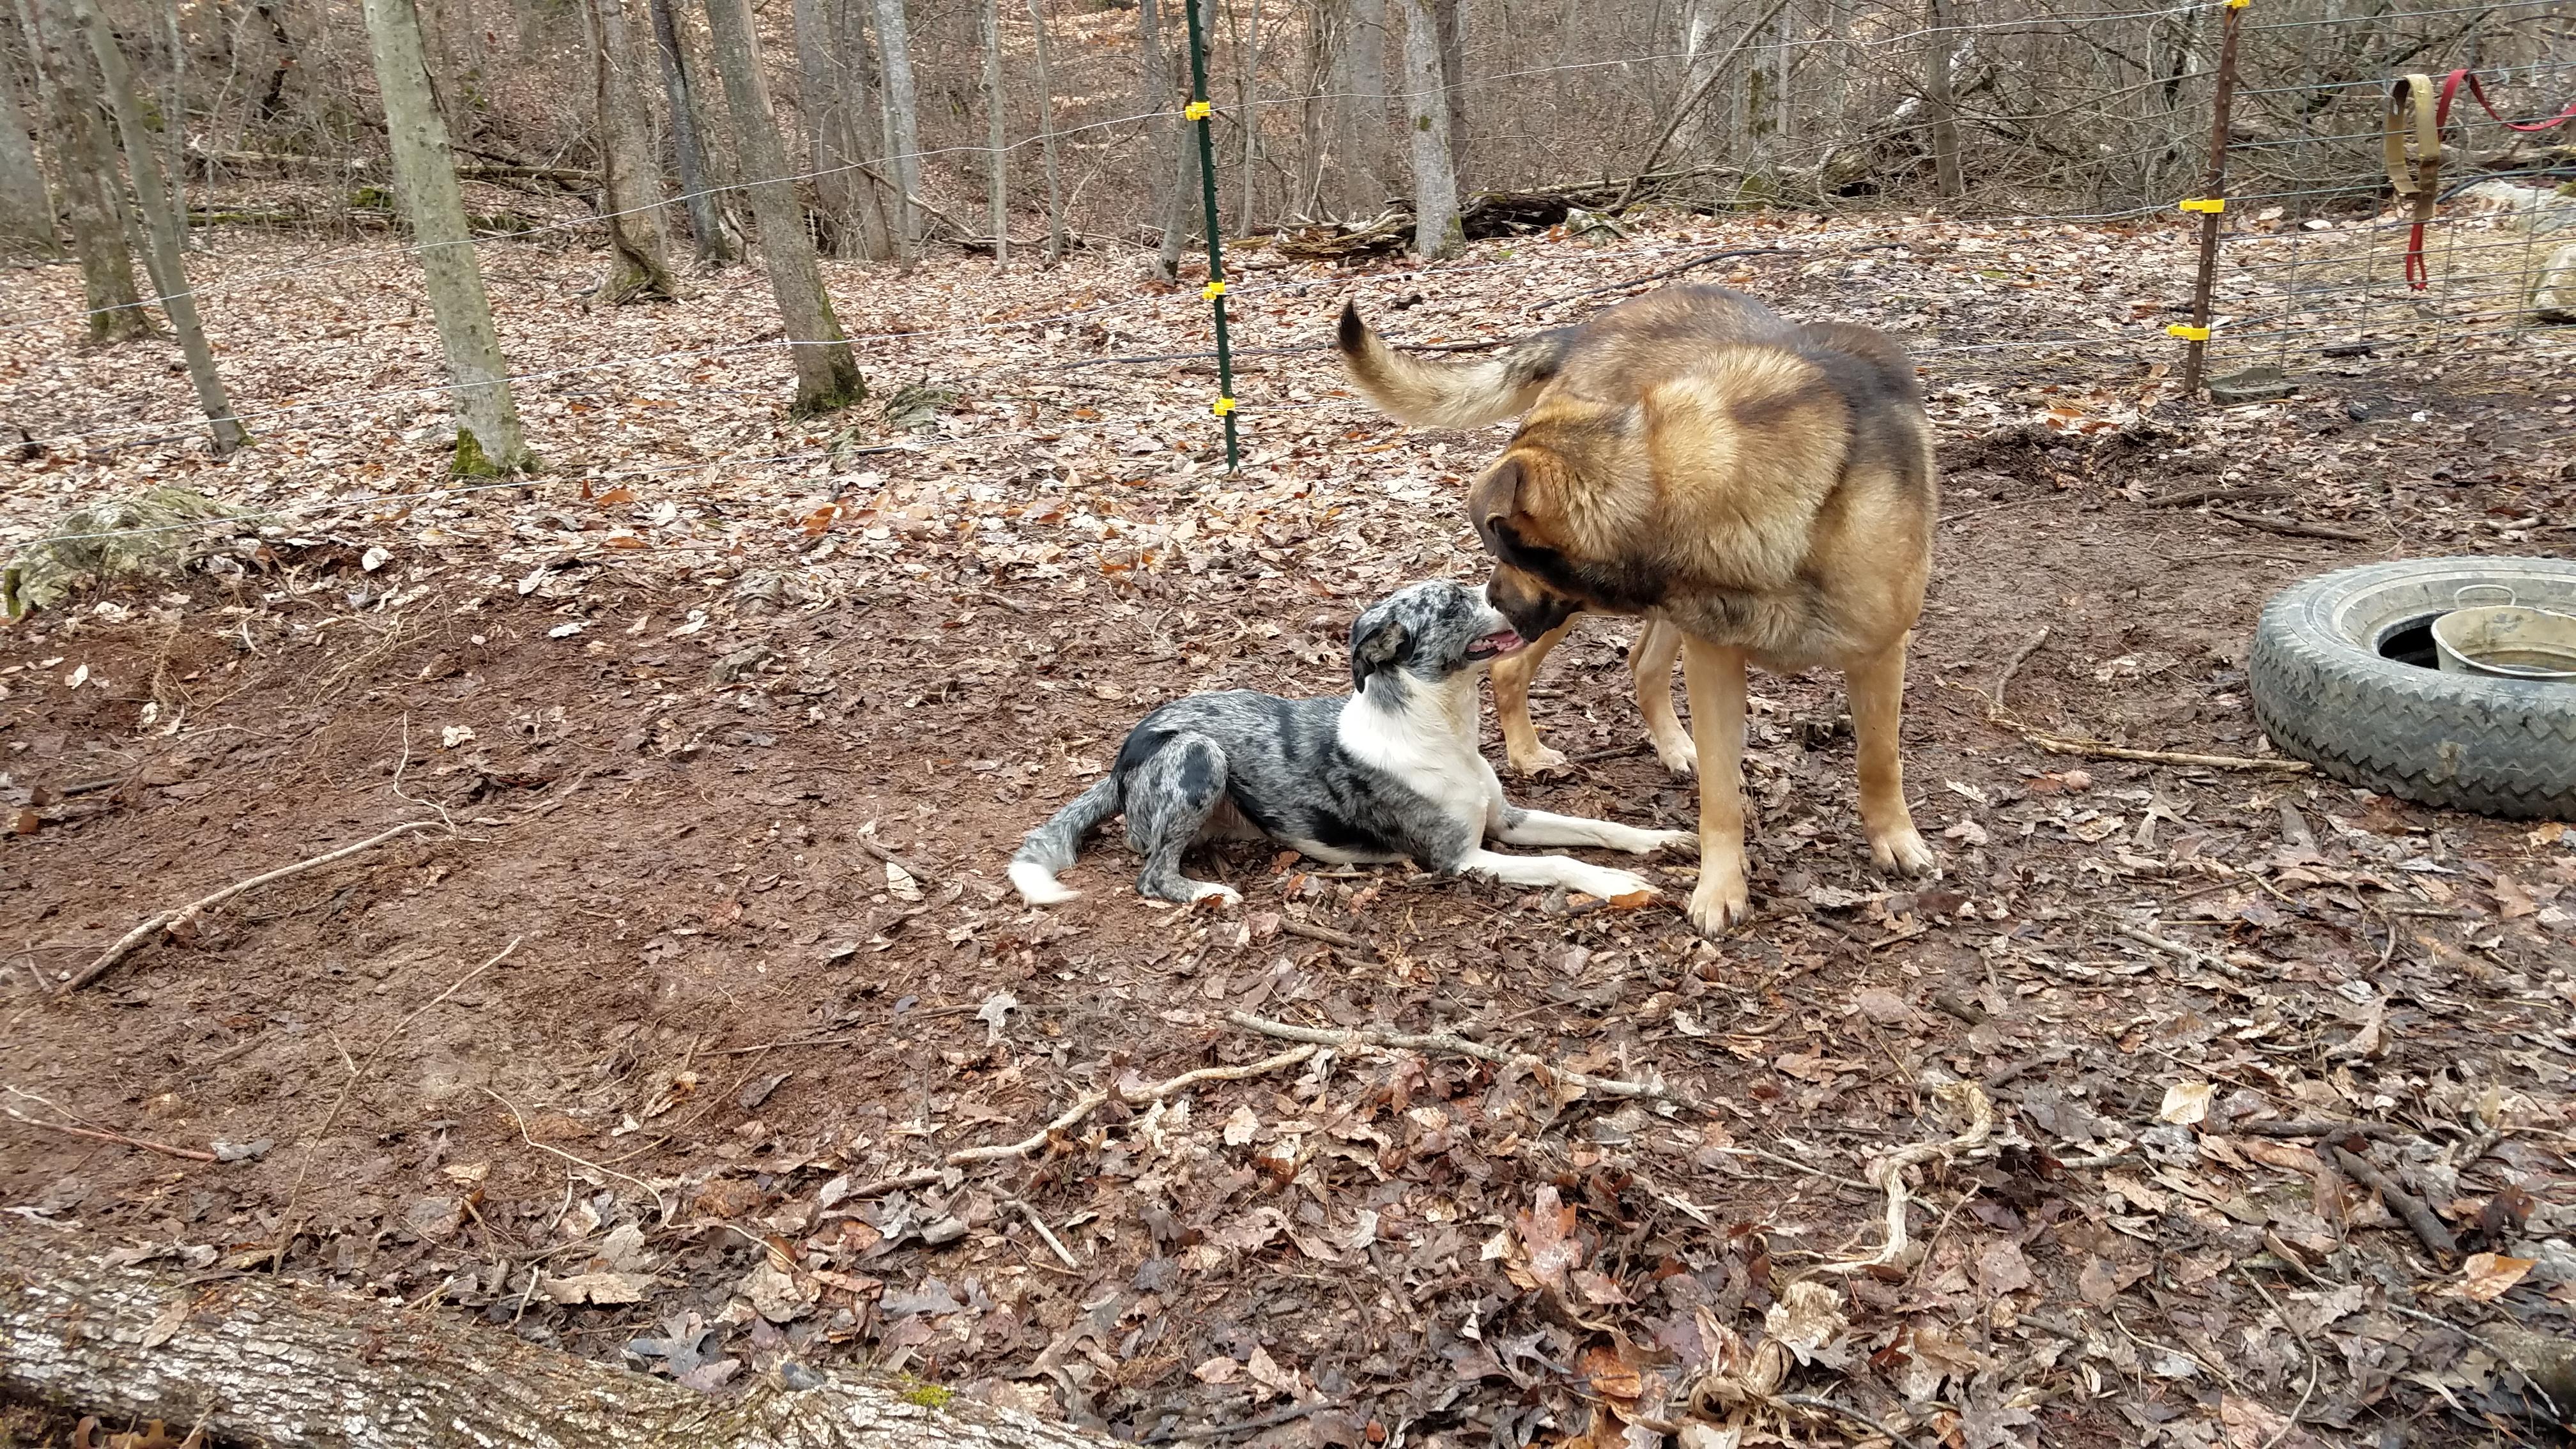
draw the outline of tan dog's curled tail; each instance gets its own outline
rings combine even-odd
[[[1495,352],[1433,359],[1398,352],[1361,318],[1354,303],[1347,302],[1339,320],[1337,345],[1356,384],[1380,409],[1410,425],[1419,427],[1476,428],[1505,420],[1524,413],[1556,370],[1566,348],[1567,332],[1550,331],[1504,345]]]

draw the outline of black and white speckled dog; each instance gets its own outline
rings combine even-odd
[[[1640,875],[1557,855],[1512,857],[1483,848],[1487,840],[1525,846],[1593,846],[1641,853],[1692,844],[1696,836],[1521,809],[1507,803],[1495,772],[1479,753],[1477,677],[1490,662],[1524,645],[1480,590],[1444,581],[1411,585],[1365,610],[1351,629],[1353,694],[1345,699],[1291,700],[1244,690],[1191,695],[1153,711],[1128,736],[1110,773],[1030,834],[1008,868],[1011,881],[1028,903],[1049,905],[1077,895],[1056,880],[1088,833],[1123,810],[1128,844],[1146,858],[1137,886],[1147,896],[1185,903],[1209,896],[1240,900],[1227,885],[1190,879],[1178,869],[1185,850],[1200,840],[1270,838],[1320,862],[1358,863],[1409,859],[1434,872],[1477,872],[1514,885],[1559,886],[1609,898],[1655,888]]]

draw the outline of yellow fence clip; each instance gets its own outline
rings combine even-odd
[[[2223,213],[2226,208],[2225,198],[2189,198],[2178,202],[2178,210],[2189,213]]]
[[[1194,100],[1185,105],[1184,116],[1187,121],[1202,121],[1210,119],[1212,112],[1211,104],[1204,100]]]
[[[1235,399],[1221,396],[1212,404],[1212,414],[1219,417],[1227,416],[1235,410]]]
[[[2252,0],[2227,0],[2226,8],[2230,10],[2240,10],[2246,8]]]
[[[2188,341],[2207,341],[2211,334],[2209,328],[2187,324],[2170,324],[2166,330],[2169,336]]]
[[[1227,294],[1227,284],[1221,280],[1212,280],[1203,287],[1201,295],[1203,299],[1212,301]]]

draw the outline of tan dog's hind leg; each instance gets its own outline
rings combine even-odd
[[[1495,661],[1492,670],[1493,690],[1508,761],[1515,774],[1529,776],[1566,765],[1565,755],[1539,742],[1529,712],[1528,696],[1530,683],[1547,654],[1567,635],[1576,620],[1572,616],[1553,630],[1543,635],[1518,652]]]
[[[1684,638],[1683,662],[1700,773],[1700,876],[1687,910],[1691,921],[1704,935],[1715,937],[1750,914],[1744,851],[1744,809],[1741,766],[1746,720],[1746,655],[1740,649]]]
[[[1698,755],[1690,734],[1682,728],[1674,707],[1672,672],[1682,648],[1682,633],[1672,624],[1657,620],[1645,620],[1629,654],[1629,661],[1638,705],[1657,756],[1671,773],[1687,777],[1696,772]]]
[[[1900,754],[1900,729],[1906,645],[1904,639],[1880,654],[1846,665],[1848,692],[1857,747],[1860,810],[1874,863],[1880,870],[1914,876],[1930,875],[1936,871],[1936,858],[1915,827],[1905,799]]]

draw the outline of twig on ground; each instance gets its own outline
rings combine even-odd
[[[2308,1364],[2308,1372],[2305,1387],[2283,1426],[2266,1441],[2261,1449],[2276,1449],[2295,1431],[2299,1419],[2310,1401],[2318,1381],[2319,1371],[2318,1359],[2305,1331],[2294,1322],[2267,1288],[2239,1264],[2238,1275],[2256,1290],[2295,1337]]]
[[[1650,752],[1651,744],[1648,740],[1639,739],[1617,746],[1608,747],[1568,757],[1566,763],[1573,766],[1584,766],[1601,763],[1611,760],[1642,755]]]
[[[419,1017],[450,998],[514,952],[524,937],[515,937],[501,951],[459,979],[427,1003],[415,1009],[382,1036],[360,1064],[351,1070],[299,1157],[299,1170],[278,1218],[282,1225],[276,1253],[281,1258],[298,1225],[293,1213],[314,1158],[337,1121],[353,1089],[395,1039]]]
[[[1755,1157],[1792,1170],[1804,1175],[1869,1193],[1880,1191],[1876,1184],[1835,1174],[1808,1163],[1762,1149],[1737,1146],[1728,1146],[1709,1149],[1724,1155]]]
[[[1279,929],[1284,933],[1351,950],[1376,954],[1372,944],[1348,934],[1294,919],[1282,918]]]
[[[2457,1241],[2424,1200],[2410,1193],[2368,1159],[2329,1141],[2323,1145],[2326,1158],[2355,1181],[2377,1192],[2384,1204],[2404,1222],[2427,1248],[2447,1256],[2457,1254]]]
[[[1914,1144],[1872,1159],[1865,1171],[1873,1184],[1885,1192],[1887,1235],[1881,1249],[1870,1257],[1822,1264],[1818,1271],[1835,1275],[1867,1272],[1902,1258],[1908,1244],[1906,1213],[1909,1195],[1902,1176],[1906,1169],[1934,1159],[1980,1147],[1992,1133],[1996,1118],[1989,1098],[1981,1086],[1971,1082],[1950,1082],[1935,1088],[1935,1097],[1969,1120],[1965,1129],[1949,1141]]]
[[[1509,1051],[1450,1034],[1413,1035],[1371,1031],[1303,1027],[1264,1019],[1242,1011],[1229,1011],[1226,1019],[1239,1028],[1274,1037],[1349,1050],[1366,1046],[1462,1055],[1502,1065],[1531,1069],[1609,1095],[1665,1100],[1696,1108],[1698,1104],[1659,1085],[1596,1076],[1556,1066],[1533,1054]]]
[[[2203,487],[2155,496],[2143,500],[2143,506],[2150,508],[2168,508],[2190,506],[2208,502],[2260,500],[2287,496],[2290,490],[2276,487]]]
[[[1790,1393],[1773,1395],[1776,1402],[1828,1411],[1860,1425],[1889,1440],[1894,1449],[1912,1449],[1912,1440],[1852,1407],[1820,1396]]]
[[[1790,249],[1774,247],[1750,247],[1729,249],[1707,254],[1639,277],[1551,297],[1525,307],[1522,312],[1527,315],[1561,303],[1637,286],[1664,279],[1724,260],[1746,256],[1791,254]]]
[[[1256,1418],[1200,1428],[1178,1428],[1159,1430],[1137,1442],[1145,1444],[1160,1444],[1182,1439],[1205,1439],[1269,1428],[1288,1423],[1318,1412],[1344,1406],[1349,1401],[1340,1399],[1321,1399],[1299,1404]]]
[[[509,1112],[525,1144],[537,1150],[556,1156],[576,1165],[642,1188],[654,1199],[657,1215],[667,1227],[671,1217],[670,1207],[656,1188],[648,1182],[622,1173],[564,1150],[535,1140],[528,1130],[525,1118],[514,1104],[486,1085],[480,1089]]]
[[[1109,1091],[1087,1093],[1039,1131],[1019,1141],[961,1149],[941,1159],[950,1168],[1023,1157],[1044,1147],[1056,1134],[1072,1129],[1113,1098],[1133,1106],[1159,1101],[1202,1082],[1244,1080],[1304,1062],[1315,1055],[1315,1046],[1302,1046],[1244,1066],[1199,1068],[1157,1084],[1145,1085],[1133,1090],[1113,1085]],[[925,1168],[891,1176],[855,1187],[843,1195],[846,1201],[934,1183],[944,1175],[942,1168]]]
[[[2393,1124],[2365,1121],[2259,1121],[2231,1123],[2224,1130],[2226,1134],[2281,1138],[2326,1137],[2348,1133],[2368,1137],[2391,1137],[2407,1135],[2406,1130]]]
[[[2566,1418],[2554,1399],[2533,1377],[2527,1363],[2528,1355],[2485,1334],[2437,1315],[2393,1302],[2381,1304],[2386,1311],[2450,1331],[2488,1351],[2500,1363],[2514,1369],[2523,1379],[2526,1390],[2538,1398],[2542,1406],[2552,1419]],[[2517,1325],[2500,1326],[2500,1330],[2523,1334],[2531,1333]]]
[[[1033,1206],[1022,1199],[1014,1203],[1025,1219],[1054,1254],[1069,1269],[1080,1272],[1082,1265],[1069,1251]]]
[[[217,1155],[209,1151],[175,1146],[137,1138],[105,1129],[43,1120],[27,1116],[13,1107],[0,1106],[0,1114],[31,1127],[83,1138],[133,1147],[176,1158],[211,1163],[219,1161]],[[39,1103],[66,1116],[72,1115],[44,1097],[8,1086],[10,1095]]]
[[[2049,753],[2078,757],[2109,759],[2220,769],[2288,773],[2308,773],[2313,769],[2306,761],[2257,759],[2245,757],[2134,749],[2084,737],[2063,735],[2028,724],[1998,711],[1989,715],[1990,721]]]
[[[2345,542],[2366,543],[2375,541],[2371,536],[2360,532],[2311,523],[2299,520],[2279,519],[2235,509],[2213,508],[2211,513],[2244,525],[2283,535]]]
[[[2026,661],[2050,637],[2051,629],[2044,626],[2011,657],[1998,677],[1990,695],[1991,707],[1997,711],[2002,711],[2006,691],[2011,680]]]
[[[2249,973],[2207,952],[2154,934],[2140,926],[2128,923],[2116,923],[2113,934],[2173,956],[2189,965],[2235,981],[2245,981]]]
[[[925,886],[944,885],[947,878],[943,873],[921,865],[908,858],[898,855],[869,836],[861,835],[855,838],[860,847],[867,853],[884,863],[897,867]]]
[[[123,937],[61,988],[66,993],[82,988],[107,973],[151,939],[247,891],[352,856],[407,833],[437,825],[436,821],[411,820],[366,840],[238,882],[180,908],[154,916]]]

